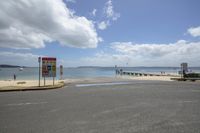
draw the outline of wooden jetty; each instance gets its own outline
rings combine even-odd
[[[120,74],[123,75],[136,76],[171,76],[168,74],[158,74],[144,73],[132,72],[128,71],[124,71]]]
[[[193,82],[197,80],[200,80],[200,78],[186,78],[180,77],[177,75],[163,74],[156,74],[144,73],[132,72],[128,71],[124,71],[118,74],[122,75],[135,76],[172,76],[174,77],[169,79],[173,80],[178,81],[193,81]]]

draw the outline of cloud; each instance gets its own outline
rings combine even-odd
[[[98,38],[99,42],[103,42],[104,41],[103,38],[100,37]]]
[[[38,64],[38,59],[39,55],[35,55],[31,53],[24,53],[8,52],[0,52],[0,56],[1,64],[19,65],[20,66],[37,66]]]
[[[99,23],[98,24],[98,28],[101,30],[105,30],[109,25],[109,21],[103,21]]]
[[[148,58],[157,58],[173,54],[179,56],[190,56],[194,54],[198,54],[200,50],[200,42],[188,42],[184,40],[180,40],[175,43],[167,44],[137,44],[130,42],[116,42],[112,43],[112,48],[117,51],[121,53],[123,53],[136,56],[140,56]]]
[[[83,62],[80,64],[90,66],[115,66],[117,63],[118,67],[119,65],[123,66],[126,61],[127,61],[129,57],[127,55],[117,54],[113,54],[101,52],[98,53],[97,53],[92,57],[85,57],[80,60],[80,62]]]
[[[82,48],[93,48],[97,47],[98,42],[99,42],[97,33],[95,28],[93,22],[84,17],[74,15],[74,11],[70,10],[62,0],[31,0],[27,1],[21,0],[16,1],[10,0],[1,1],[0,6],[0,47],[15,48],[41,48],[45,47],[45,43],[48,42],[57,41],[64,46],[68,46]]]
[[[181,40],[174,43],[166,44],[138,44],[130,42],[115,42],[111,43],[111,51],[107,52],[100,52],[96,54],[92,57],[83,58],[82,61],[84,65],[84,61],[90,63],[87,65],[93,65],[112,66],[116,65],[121,66],[180,66],[180,63],[184,62],[188,62],[190,66],[200,66],[200,42],[188,42],[184,40]]]
[[[90,13],[94,16],[96,16],[97,9],[93,9],[92,13]]]
[[[110,26],[112,21],[116,21],[120,16],[120,14],[114,11],[114,7],[112,1],[113,0],[109,0],[105,3],[104,10],[104,14],[106,18],[102,21],[101,20],[98,24],[98,29],[103,30],[107,29],[108,26]]]
[[[65,2],[77,3],[76,2],[76,0],[65,0]]]
[[[200,36],[200,26],[198,27],[192,27],[188,29],[188,33],[194,37],[196,37]]]
[[[115,12],[114,9],[112,2],[112,0],[108,0],[105,5],[104,10],[105,15],[106,13],[106,17],[110,19],[110,18],[115,21],[116,20],[120,17],[120,14]]]
[[[0,52],[0,58],[1,62],[0,63],[3,64],[7,64],[14,65],[23,66],[38,67],[38,57],[48,57],[44,55],[40,55],[24,52],[26,53],[12,52],[8,52],[4,51],[6,52]],[[57,58],[57,67],[59,67],[59,65],[66,63],[64,62],[66,61],[60,58]]]

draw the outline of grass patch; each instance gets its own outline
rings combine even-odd
[[[17,84],[26,84],[26,82],[22,81],[24,82],[17,82]]]
[[[200,73],[188,73],[190,74],[186,74],[185,77],[186,78],[200,78]]]

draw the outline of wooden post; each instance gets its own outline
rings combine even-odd
[[[44,77],[44,87],[45,85],[45,75]]]
[[[53,87],[54,85],[54,76],[53,78]]]

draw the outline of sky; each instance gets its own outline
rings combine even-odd
[[[180,66],[181,62],[186,62],[191,66],[200,66],[200,19],[199,15],[200,11],[200,0],[94,0],[18,0],[2,0],[0,4],[0,64],[7,64],[25,66],[38,66],[38,57],[57,57],[57,66],[62,65],[65,67],[90,66],[122,66],[126,67],[147,66]]]

